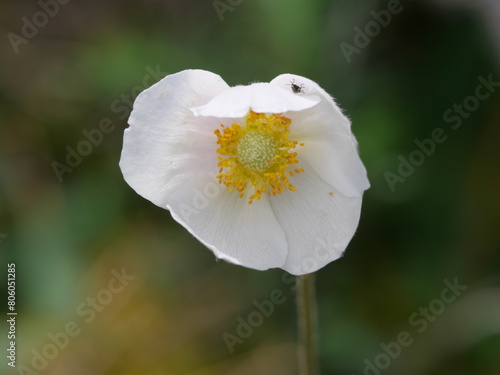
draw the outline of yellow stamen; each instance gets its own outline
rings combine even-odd
[[[296,191],[295,187],[291,184],[285,174],[289,166],[293,164],[298,164],[297,153],[290,151],[298,145],[298,141],[290,141],[288,137],[291,120],[279,114],[266,115],[265,113],[256,113],[251,110],[247,116],[245,126],[235,123],[228,127],[221,125],[222,131],[218,129],[214,131],[219,147],[216,151],[219,155],[217,164],[220,168],[217,177],[220,183],[228,187],[228,192],[238,190],[240,198],[245,196],[244,191],[248,188],[253,188],[253,193],[249,198],[249,205],[255,199],[260,200],[263,193],[273,196],[280,194],[286,189]],[[290,176],[303,172],[303,168],[294,167],[293,171],[288,171]]]

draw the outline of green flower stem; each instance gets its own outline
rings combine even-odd
[[[314,274],[308,274],[306,275],[298,276],[296,280],[297,284],[297,298],[298,320],[298,351],[299,375],[318,375],[317,350],[317,315],[316,306]]]

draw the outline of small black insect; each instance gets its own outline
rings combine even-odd
[[[295,84],[295,79],[293,79],[289,85],[290,85],[292,90],[294,94],[302,93],[304,88],[305,88],[303,84],[299,85]]]

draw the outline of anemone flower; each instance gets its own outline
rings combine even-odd
[[[129,121],[130,127],[125,130],[120,166],[126,182],[140,195],[162,208],[169,210],[174,218],[218,257],[233,263],[259,270],[279,267],[294,275],[312,273],[341,256],[358,226],[363,193],[369,186],[365,168],[358,155],[357,143],[351,131],[350,122],[329,94],[313,81],[297,75],[283,74],[269,82],[230,87],[216,74],[201,70],[185,70],[166,77],[140,94],[135,101]]]

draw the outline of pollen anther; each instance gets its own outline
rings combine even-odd
[[[251,111],[247,116],[245,126],[235,123],[228,127],[221,125],[221,129],[214,130],[219,147],[217,150],[220,170],[217,175],[218,181],[228,187],[228,192],[236,189],[241,197],[245,196],[245,189],[250,188],[254,190],[249,199],[249,205],[255,199],[260,200],[263,193],[273,196],[280,194],[286,189],[293,191],[297,190],[284,174],[292,164],[298,164],[297,153],[290,151],[298,145],[303,146],[304,144],[288,140],[290,122],[292,120],[279,114],[266,115],[265,113],[256,113]],[[293,170],[287,171],[291,177],[305,170],[294,166]]]

